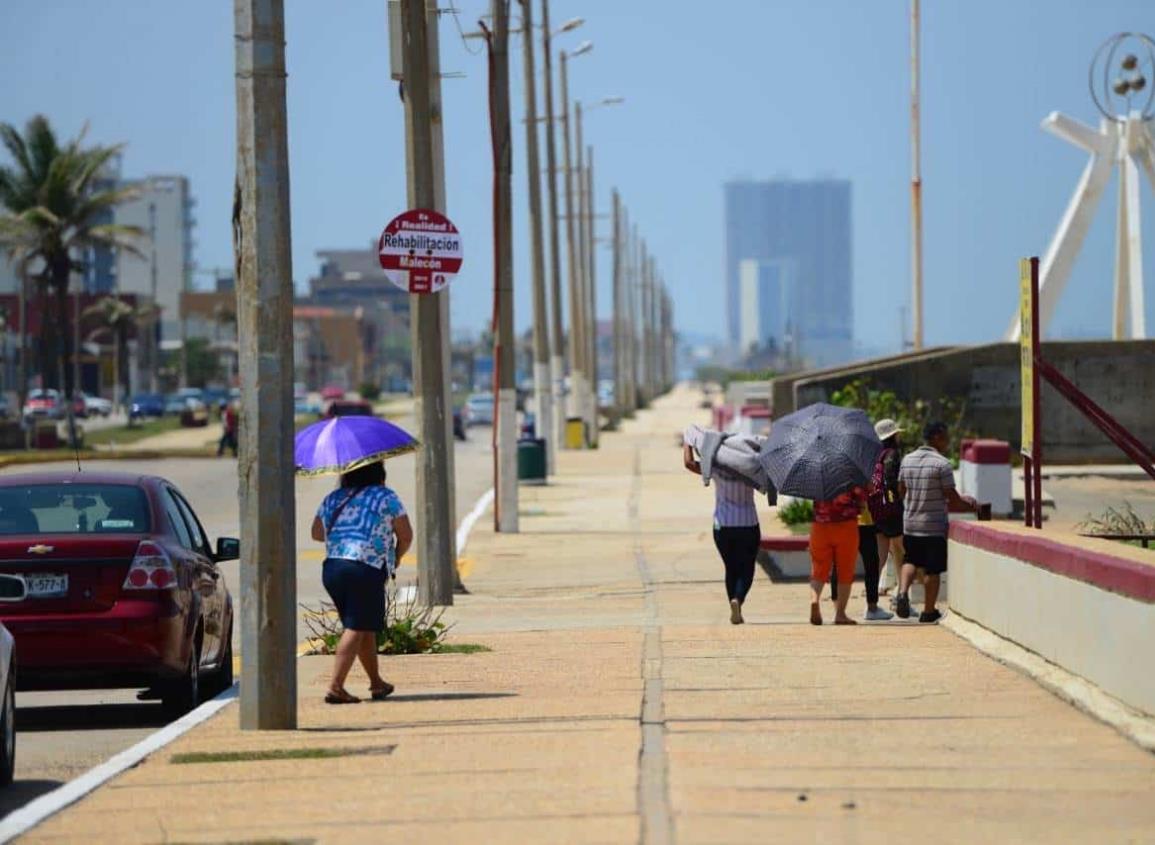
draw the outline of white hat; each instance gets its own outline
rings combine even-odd
[[[903,431],[893,419],[885,418],[877,422],[874,427],[875,432],[879,439],[883,441]]]

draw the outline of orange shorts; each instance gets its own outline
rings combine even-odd
[[[853,581],[859,548],[859,534],[857,520],[848,520],[828,523],[814,522],[811,527],[809,548],[812,562],[811,579],[820,583],[824,583],[829,580],[832,568],[836,568],[838,584],[849,584]]]

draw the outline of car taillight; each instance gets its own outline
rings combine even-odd
[[[125,579],[122,590],[158,590],[171,589],[177,587],[177,574],[170,558],[163,548],[154,542],[145,540],[140,543]]]

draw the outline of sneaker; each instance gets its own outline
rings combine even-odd
[[[741,603],[736,599],[732,599],[730,602],[730,620],[732,624],[736,625],[745,623],[741,612]]]
[[[919,623],[937,623],[942,617],[942,613],[937,609],[923,612],[919,614]]]
[[[906,594],[901,593],[896,597],[895,608],[895,612],[898,617],[904,619],[909,618],[911,610],[909,598]]]
[[[879,607],[869,609],[865,612],[864,619],[868,621],[886,621],[892,619],[894,614]]]

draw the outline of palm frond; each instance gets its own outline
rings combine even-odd
[[[123,151],[125,144],[95,147],[85,151],[77,150],[76,154],[78,158],[73,189],[78,195],[85,196],[91,191],[93,180],[99,176],[109,162]]]
[[[97,244],[114,247],[131,255],[142,259],[146,257],[142,248],[148,239],[147,233],[138,226],[112,223],[90,226],[82,232],[78,230],[69,241],[69,245],[78,246]]]
[[[6,123],[0,123],[0,141],[8,151],[18,166],[27,176],[33,172],[33,166],[25,140],[16,128]]]
[[[54,162],[62,151],[55,134],[47,118],[42,115],[36,115],[28,121],[25,129],[24,140],[26,146],[31,167],[29,173],[35,178],[42,179],[47,176]]]

